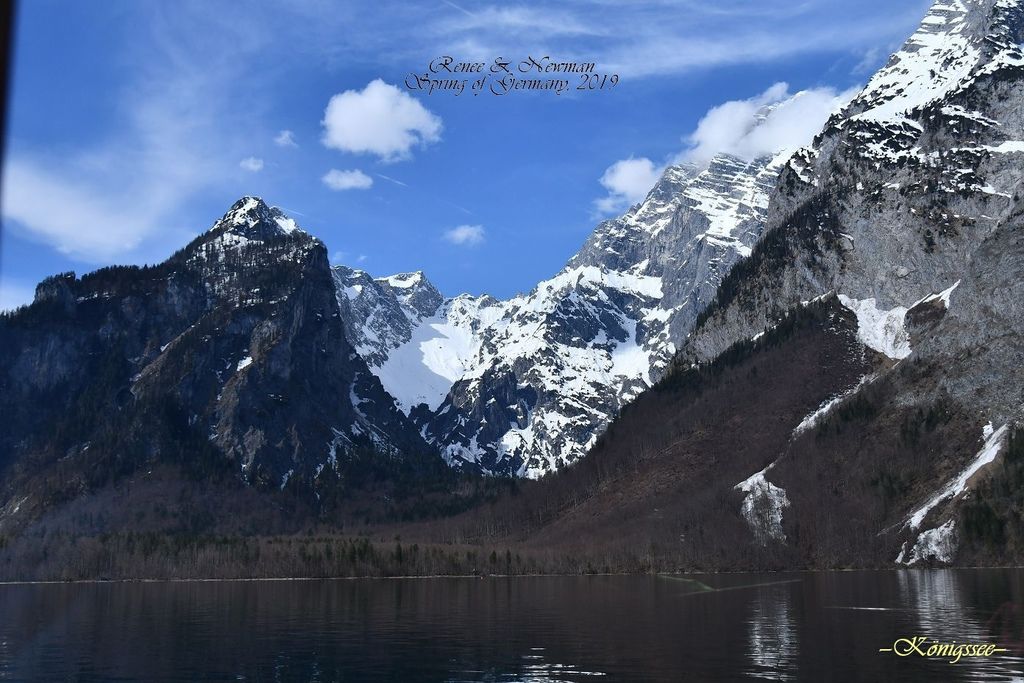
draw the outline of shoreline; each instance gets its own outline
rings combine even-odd
[[[23,581],[0,580],[0,586],[99,584],[193,583],[286,582],[339,581],[469,579],[498,579],[596,577],[645,577],[728,576],[750,574],[816,574],[862,572],[892,572],[899,571],[928,572],[954,570],[961,571],[1024,569],[1023,565],[1007,565],[1001,566],[911,567],[875,568],[807,569],[762,570],[758,571],[678,572],[632,573],[625,572],[569,573],[489,574],[449,574],[381,576],[284,577],[190,578],[141,578],[107,579],[33,580]]]

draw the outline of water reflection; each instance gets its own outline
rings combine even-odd
[[[977,574],[948,569],[928,571],[900,570],[898,574],[901,602],[914,608],[919,634],[943,642],[991,642],[1006,648],[1008,652],[989,658],[976,659],[967,663],[977,680],[1024,681],[1024,650],[1022,638],[1022,603],[1010,594],[1002,595],[996,603],[975,594],[979,588],[970,580],[978,578]],[[984,601],[979,606],[979,597]]]
[[[953,635],[962,639],[977,639],[985,636],[984,629],[964,606],[962,590],[953,571],[949,570],[922,571],[900,570],[897,573],[900,590],[901,602],[914,608],[917,614],[917,619],[922,633],[946,637]]]
[[[461,672],[456,676],[448,679],[446,683],[577,683],[582,680],[605,676],[605,672],[590,671],[575,665],[546,661],[545,647],[531,647],[527,653],[521,656],[523,661],[518,671],[501,673],[493,671],[469,671]]]
[[[146,584],[0,585],[0,681],[106,680],[177,681],[209,680],[466,682],[705,681],[751,679],[817,681],[1006,681],[1021,680],[1021,625],[1024,620],[1024,570],[905,570],[901,572],[816,572],[762,575],[582,577]],[[918,634],[961,642],[971,639],[1013,647],[1007,655],[953,664],[879,654],[894,639]]]
[[[751,602],[748,620],[749,636],[749,648],[748,653],[753,666],[747,675],[768,680],[794,680],[796,671],[795,665],[798,659],[798,633],[792,614],[790,590],[786,587],[773,587],[758,590],[758,596]]]

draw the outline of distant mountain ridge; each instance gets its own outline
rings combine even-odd
[[[754,246],[763,229],[768,195],[786,155],[747,161],[720,154],[702,169],[691,165],[670,166],[645,199],[619,218],[602,222],[563,270],[528,293],[505,301],[464,295],[445,301],[421,272],[374,279],[362,271],[336,266],[334,273],[349,335],[384,385],[453,467],[534,478],[579,460],[619,409],[656,380],[726,272]]]

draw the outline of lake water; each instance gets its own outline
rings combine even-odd
[[[1024,570],[875,571],[670,577],[628,576],[99,584],[0,585],[0,680],[287,681],[691,681],[792,680],[807,681],[1024,680]],[[991,642],[1008,651],[987,657],[956,662],[878,652],[902,636],[959,642]]]

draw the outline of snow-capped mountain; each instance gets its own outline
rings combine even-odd
[[[490,473],[537,477],[581,458],[620,408],[657,379],[730,268],[751,250],[763,231],[769,195],[787,154],[748,162],[722,154],[703,168],[683,164],[667,168],[646,199],[619,218],[602,222],[560,272],[528,293],[505,301],[464,295],[445,301],[420,272],[374,279],[362,271],[335,267],[339,302],[350,338],[375,374],[453,467],[472,467]]]
[[[659,548],[664,566],[714,570],[913,565],[1016,565],[1024,558],[1024,110],[1024,4],[1019,0],[938,0],[917,30],[844,110],[832,116],[813,143],[785,162],[777,183],[767,194],[766,227],[748,256],[731,268],[658,385],[640,395],[612,422],[586,458],[564,476],[521,491],[504,519],[481,513],[480,529],[510,527],[534,547],[595,549],[595,557],[612,557],[642,548]]]
[[[691,361],[711,358],[736,341],[763,331],[780,311],[833,290],[859,311],[863,320],[883,325],[888,314],[902,319],[903,313],[921,299],[947,290],[959,280],[973,253],[1013,211],[1024,174],[1024,126],[1016,93],[1024,62],[1021,45],[1021,7],[1014,0],[953,0],[934,4],[918,30],[841,113],[833,116],[812,146],[798,151],[784,167],[778,192],[772,194],[768,220],[769,246],[756,256],[757,276],[740,283],[749,273],[736,274],[736,288],[722,293],[722,304],[686,345]],[[737,304],[754,295],[766,304],[748,308]],[[767,254],[775,246],[788,251],[789,259]]]
[[[208,230],[162,264],[56,275],[40,283],[33,305],[0,317],[0,529],[4,536],[44,517],[94,528],[114,499],[148,503],[119,512],[121,529],[136,529],[145,514],[165,514],[162,483],[205,481],[208,501],[231,489],[242,512],[304,502],[327,524],[332,502],[350,502],[354,520],[393,505],[392,491],[402,489],[417,515],[445,514],[491,495],[452,491],[450,468],[535,478],[576,461],[570,472],[431,527],[445,539],[516,539],[557,554],[595,547],[601,562],[620,556],[632,571],[661,566],[718,569],[1019,562],[1024,555],[1024,237],[1024,11],[1021,0],[938,0],[912,37],[804,150],[748,162],[721,155],[704,167],[670,166],[646,198],[619,218],[601,223],[563,269],[525,294],[507,300],[463,295],[446,300],[421,272],[375,278],[360,270],[329,266],[324,245],[257,198],[244,197]],[[433,486],[421,474],[436,466]]]
[[[997,468],[987,468],[1008,445],[1011,427],[1024,419],[1024,351],[1019,330],[1024,329],[1021,234],[1024,178],[1024,9],[1019,0],[941,0],[933,5],[919,28],[843,111],[833,116],[811,146],[796,153],[783,169],[777,191],[771,193],[766,235],[747,262],[724,281],[715,305],[683,346],[679,367],[710,362],[730,347],[770,331],[790,311],[831,294],[856,315],[860,340],[886,360],[843,392],[823,413],[851,404],[873,406],[854,443],[835,446],[832,473],[843,472],[845,490],[857,492],[860,481],[886,481],[888,499],[878,516],[902,514],[892,525],[872,532],[903,545],[889,550],[902,563],[952,560],[964,520],[960,511],[985,478],[999,476]],[[803,521],[816,512],[797,501],[819,495],[789,482],[809,483],[801,474],[821,470],[797,436],[794,453],[761,477],[770,486],[788,490],[793,516]],[[904,442],[898,459],[873,470],[869,448],[885,453],[894,434]],[[926,469],[915,455],[923,431],[944,435],[929,452]]]

